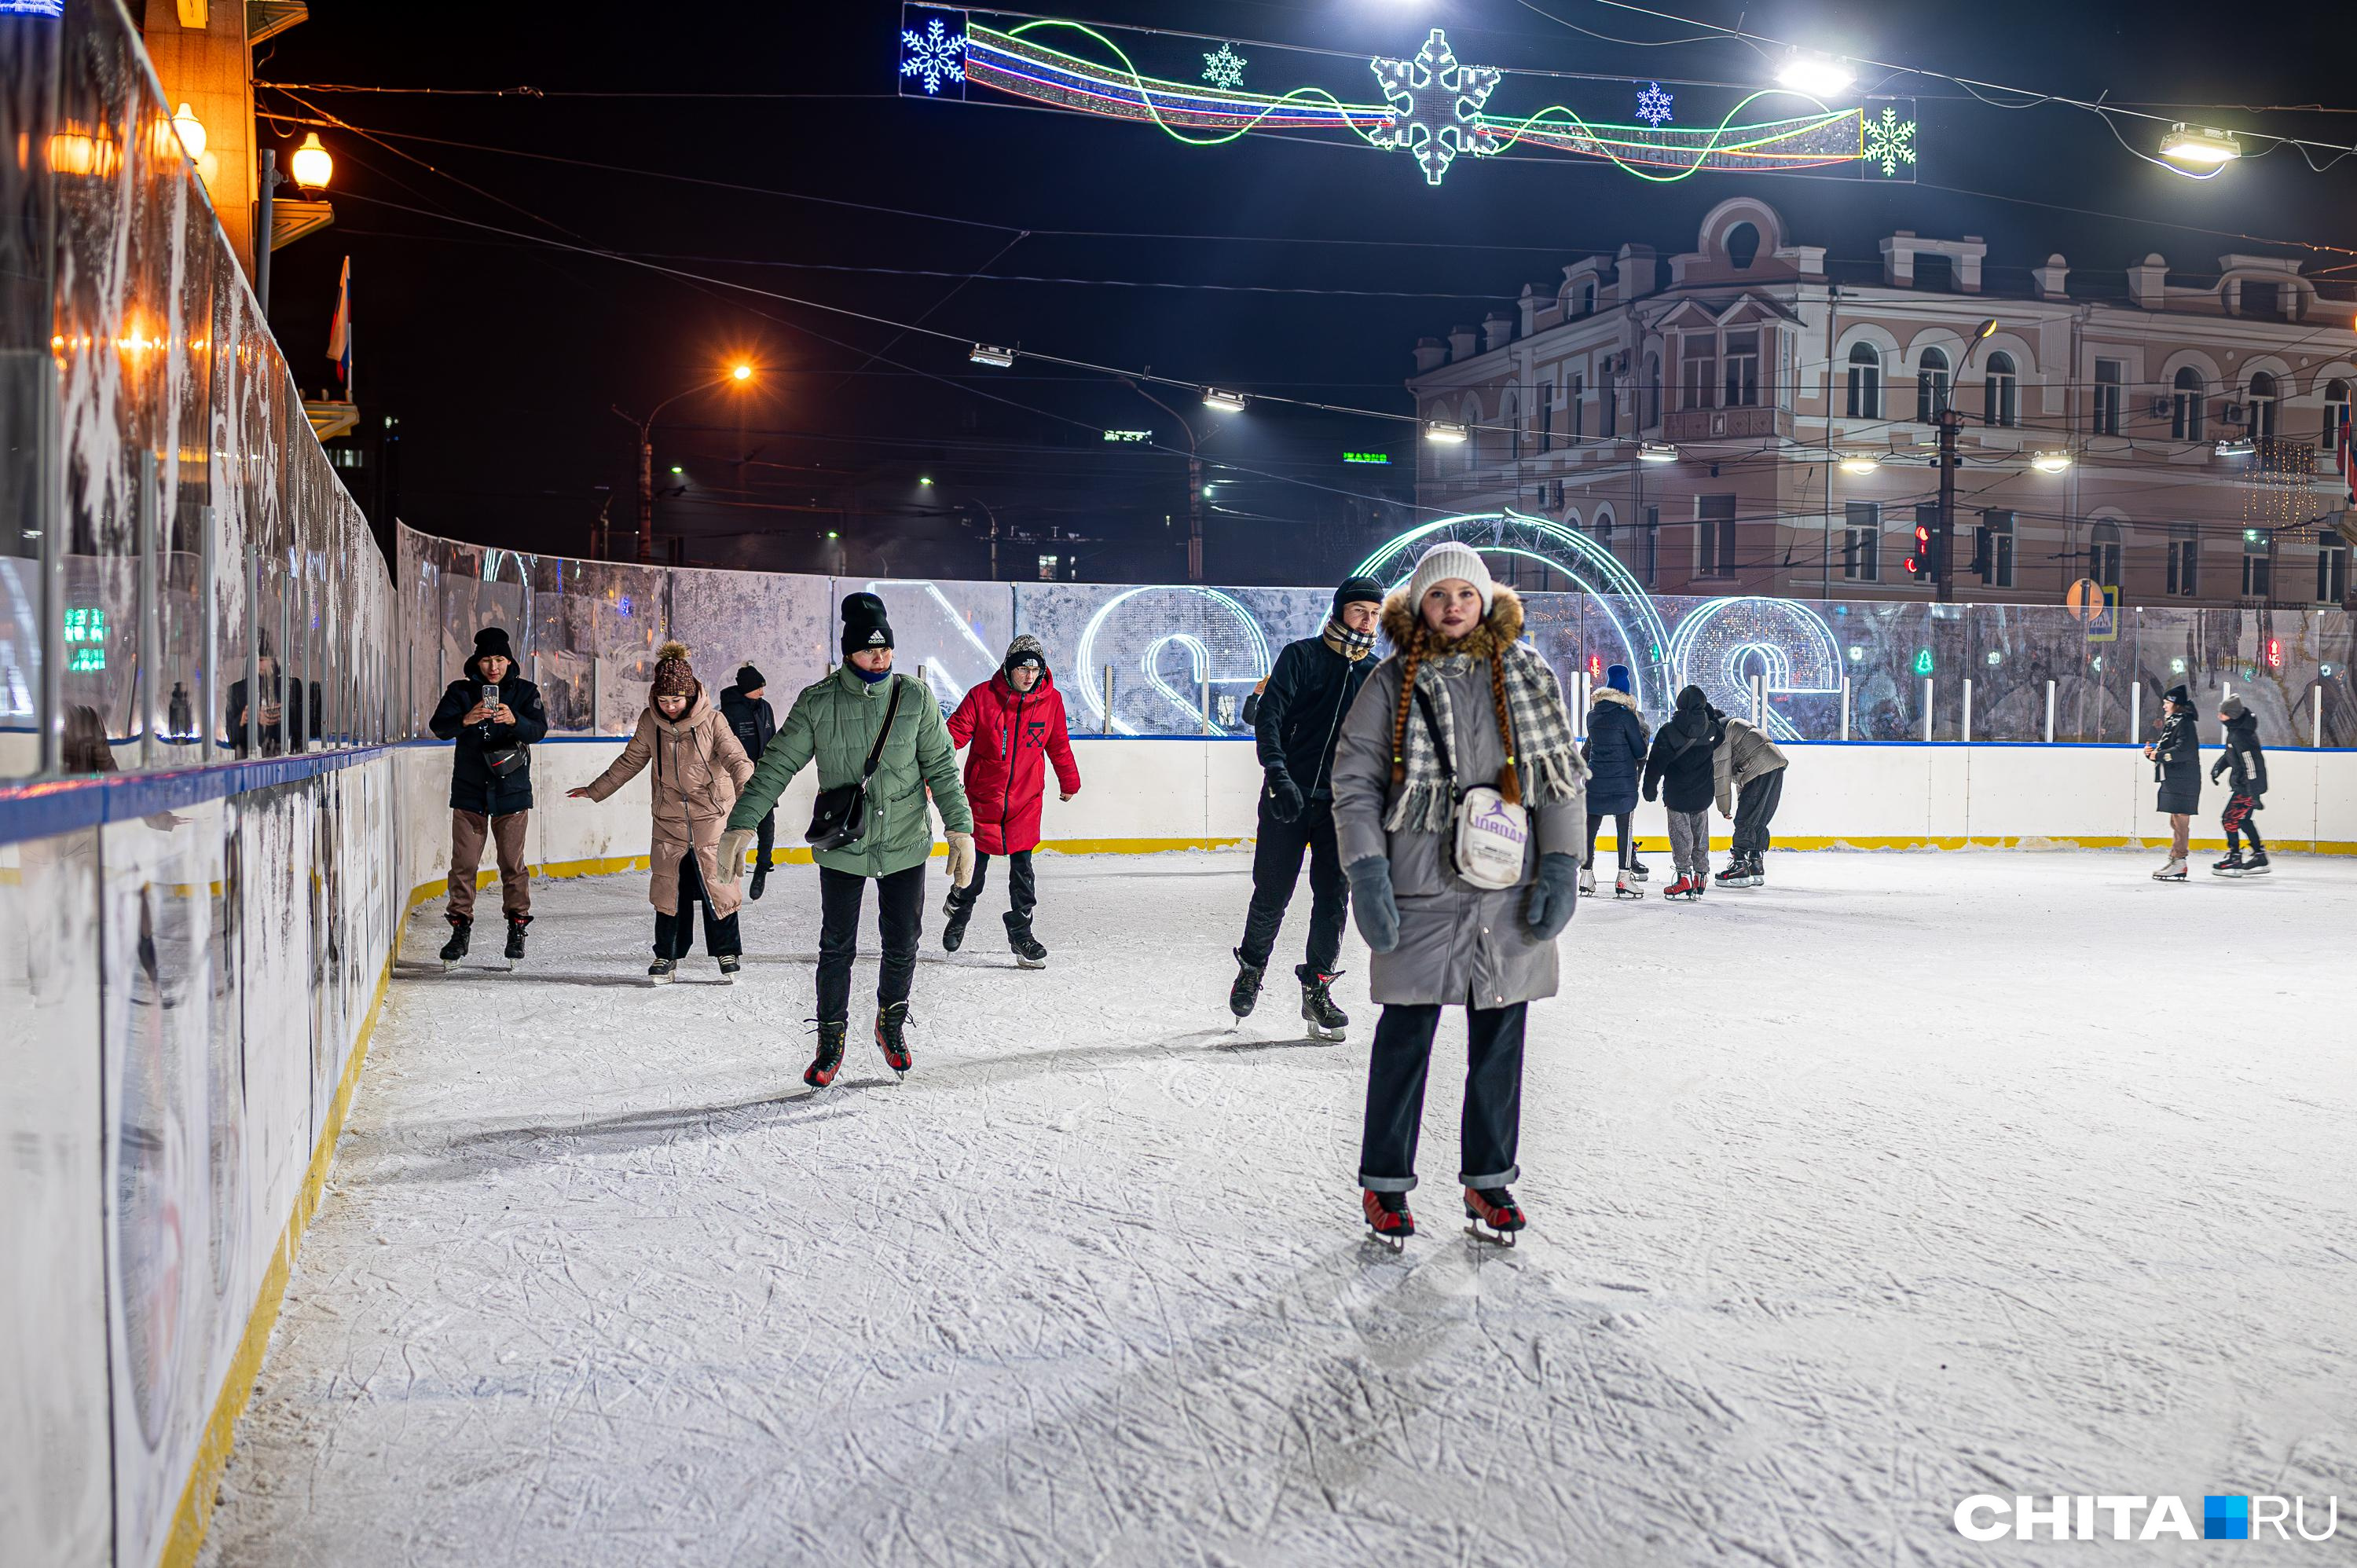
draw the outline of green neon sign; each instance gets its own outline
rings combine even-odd
[[[1347,451],[1342,454],[1343,461],[1347,464],[1387,465],[1392,461],[1388,453]]]
[[[1932,651],[1928,648],[1919,649],[1913,666],[1914,671],[1918,676],[1930,677],[1934,673],[1934,664]]]

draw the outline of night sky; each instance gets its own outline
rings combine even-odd
[[[748,353],[763,370],[751,393],[717,390],[673,403],[655,434],[659,525],[698,564],[819,568],[832,530],[856,568],[984,575],[978,500],[1010,533],[1075,533],[1084,577],[1166,581],[1183,570],[1184,461],[1101,441],[1103,427],[1143,428],[1183,446],[1175,421],[1115,381],[1022,363],[1009,372],[972,367],[954,345],[533,242],[554,239],[977,338],[1207,382],[1405,413],[1414,340],[1480,318],[1581,255],[1640,240],[1665,255],[1691,247],[1701,213],[1738,191],[1764,198],[1834,261],[1871,262],[1892,230],[1988,240],[1991,292],[2024,292],[2027,269],[2058,250],[2098,288],[2151,250],[2197,275],[2227,252],[2300,252],[2169,224],[2357,248],[2357,159],[2317,175],[2284,148],[2201,185],[2130,157],[2095,116],[2064,107],[1987,108],[1952,84],[1863,71],[1857,91],[1917,95],[1923,157],[1913,187],[1819,177],[1707,175],[1662,187],[1584,160],[1464,161],[1430,188],[1404,155],[1274,134],[1192,150],[1152,128],[1014,107],[909,100],[895,84],[899,4],[471,8],[328,6],[256,52],[261,81],[650,95],[493,97],[305,92],[311,104],[358,126],[470,144],[392,143],[440,174],[335,128],[337,227],[278,254],[274,324],[307,391],[319,389],[336,267],[354,259],[360,402],[401,422],[399,513],[420,529],[528,550],[581,553],[608,486],[619,551],[635,510],[634,415]],[[1684,0],[1673,9],[1835,50],[2115,102],[2345,103],[2357,25],[2337,7],[2304,7],[2246,25],[2213,4],[1878,5],[1838,0],[1741,6]],[[1740,92],[1671,81],[1768,84],[1770,62],[1737,41],[1634,48],[1586,37],[1517,0],[1092,1],[1075,18],[1231,37],[1261,91],[1316,81],[1356,99],[1374,97],[1363,66],[1255,48],[1271,42],[1406,55],[1437,25],[1466,61],[1670,80],[1685,121]],[[1413,473],[1406,427],[1272,408],[1224,422],[1163,389],[1208,438],[1203,453],[1309,483],[1231,479],[1206,552],[1216,582],[1324,581],[1370,504],[1333,493],[1380,489],[1341,450],[1389,445],[1397,492]],[[2196,122],[2357,142],[2357,113],[2168,111]],[[1586,0],[1544,0],[1544,13],[1619,38],[1678,38],[1688,29]],[[1625,81],[1563,83],[1585,113],[1626,120],[1636,88]],[[692,177],[704,185],[520,157],[519,151]],[[1215,45],[1153,40],[1149,71]],[[1085,283],[958,280],[975,271]],[[281,92],[259,91],[264,109],[311,113]],[[2147,152],[2160,126],[2122,128]]]

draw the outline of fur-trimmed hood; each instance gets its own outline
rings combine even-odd
[[[1632,694],[1608,686],[1595,688],[1591,694],[1593,702],[1599,704],[1607,703],[1618,703],[1634,713],[1641,713],[1637,703]]]
[[[1525,624],[1523,604],[1514,590],[1503,585],[1493,585],[1491,607],[1481,624],[1459,642],[1446,648],[1445,652],[1485,660],[1520,640]],[[1424,630],[1404,588],[1394,591],[1383,602],[1381,627],[1395,652],[1405,652],[1412,637]]]

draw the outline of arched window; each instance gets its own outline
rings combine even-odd
[[[2273,438],[2277,433],[2277,408],[2279,396],[2276,381],[2271,374],[2262,371],[2252,374],[2248,387],[2246,418],[2248,435],[2254,438]]]
[[[2091,530],[2089,551],[2089,575],[2098,583],[2116,587],[2122,581],[2122,534],[2118,524],[2109,521],[2097,521]]]
[[[1579,295],[1579,315],[1584,316],[1593,315],[1597,309],[1598,295],[1597,285],[1592,279],[1582,284]]]
[[[2341,422],[2348,413],[2350,406],[2350,385],[2345,380],[2335,379],[2328,382],[2325,390],[2320,447],[2325,453],[2338,450]]]
[[[2018,424],[2018,376],[2015,362],[2008,353],[1991,353],[1986,362],[1985,389],[1986,398],[1984,420],[1986,425],[2010,427]]]
[[[1733,226],[1726,234],[1725,248],[1731,264],[1738,269],[1749,269],[1756,257],[1762,239],[1757,227],[1748,221]]]
[[[1873,419],[1880,417],[1880,353],[1872,344],[1862,342],[1855,344],[1848,356],[1846,413],[1850,418]]]
[[[1507,426],[1506,446],[1509,459],[1518,462],[1523,457],[1523,433],[1517,399],[1510,392],[1502,403],[1501,421]]]
[[[1948,407],[1950,388],[1949,362],[1943,351],[1935,348],[1926,348],[1919,360],[1917,423],[1934,424],[1940,413]]]
[[[2183,441],[2198,441],[2203,439],[2205,392],[2202,377],[2197,370],[2190,366],[2179,369],[2174,376],[2172,387],[2172,438]]]
[[[1648,352],[1644,364],[1644,378],[1641,389],[1642,407],[1641,428],[1655,428],[1662,423],[1663,389],[1661,359],[1658,351]]]

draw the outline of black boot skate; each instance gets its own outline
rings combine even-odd
[[[1480,1240],[1509,1248],[1514,1246],[1516,1235],[1528,1222],[1508,1189],[1501,1187],[1485,1189],[1464,1188],[1464,1203],[1469,1222],[1467,1233]]]
[[[1028,919],[1022,919],[1010,912],[1005,917],[1010,947],[1016,957],[1019,967],[1027,969],[1042,969],[1047,966],[1048,951],[1034,937]]]
[[[676,978],[677,961],[668,957],[659,957],[651,961],[647,972],[651,984],[671,984]]]
[[[1642,884],[1650,880],[1650,869],[1641,861],[1632,856],[1628,872],[1636,883]]]
[[[828,1022],[821,1021],[818,1025],[818,1042],[813,1060],[803,1075],[805,1082],[814,1089],[823,1089],[834,1080],[842,1064],[847,1033],[847,1021]]]
[[[1396,1252],[1404,1251],[1404,1240],[1415,1232],[1415,1224],[1404,1192],[1378,1192],[1362,1190],[1362,1211],[1374,1240]]]
[[[2268,857],[2264,848],[2255,848],[2244,862],[2243,875],[2266,875],[2270,870]]]
[[[757,854],[747,894],[748,899],[757,901],[763,897],[770,867],[768,857]]]
[[[954,889],[945,900],[942,909],[945,923],[942,934],[942,944],[946,952],[956,952],[961,946],[972,911],[972,905],[960,900]]]
[[[909,1004],[903,1000],[880,1008],[875,1026],[875,1038],[888,1064],[897,1076],[903,1079],[913,1064],[904,1036]]]
[[[1265,966],[1251,964],[1242,958],[1240,949],[1234,953],[1239,965],[1239,972],[1231,988],[1230,1004],[1232,1015],[1240,1020],[1251,1015],[1256,1005]]]
[[[739,954],[719,955],[717,961],[721,983],[734,984],[741,968],[741,958]]]
[[[2245,875],[2246,865],[2240,848],[2230,851],[2225,857],[2212,864],[2211,869],[2213,875],[2231,878],[2239,878]]]
[[[1350,1021],[1348,1015],[1332,1001],[1329,985],[1340,973],[1321,973],[1303,965],[1296,971],[1302,988],[1301,1011],[1311,1038],[1331,1042],[1341,1042]]]
[[[511,969],[526,956],[526,941],[525,931],[531,918],[511,916],[508,919],[508,929],[505,945],[504,956]]]
[[[439,956],[447,972],[457,968],[460,961],[468,955],[472,919],[451,917],[452,935],[440,950]]]

